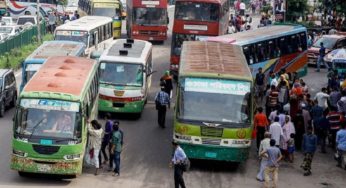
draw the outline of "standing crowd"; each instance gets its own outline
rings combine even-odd
[[[261,160],[260,170],[257,176],[257,180],[265,182],[265,187],[269,187],[270,180],[272,180],[275,188],[277,186],[279,162],[282,160],[292,163],[294,162],[294,153],[298,151],[304,154],[303,162],[300,167],[303,169],[305,177],[311,175],[311,165],[315,152],[319,149],[321,153],[327,153],[327,141],[333,155],[337,161],[337,166],[342,168],[343,156],[346,151],[346,131],[345,127],[346,123],[345,119],[346,109],[346,89],[341,88],[337,78],[336,71],[331,71],[328,75],[328,86],[324,88],[313,97],[310,95],[309,88],[303,79],[299,79],[297,72],[289,73],[284,69],[280,70],[279,73],[270,72],[267,77],[263,72],[261,67],[255,77],[255,96],[257,107],[257,111],[254,118],[254,122],[257,144],[258,154]]]

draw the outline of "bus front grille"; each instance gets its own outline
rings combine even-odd
[[[40,154],[51,155],[58,152],[60,148],[59,146],[52,146],[38,145],[34,145],[32,146],[34,151]]]
[[[221,139],[207,138],[202,138],[202,144],[211,145],[220,145],[221,141]]]
[[[157,31],[141,30],[140,29],[139,34],[146,35],[158,35],[159,32]]]
[[[201,126],[201,136],[216,137],[222,137],[223,133],[223,128],[217,128],[211,127]]]

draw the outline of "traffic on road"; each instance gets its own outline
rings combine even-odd
[[[136,0],[123,2],[119,0],[80,0],[57,6],[55,0],[42,2],[39,16],[35,16],[34,3],[4,0],[0,5],[1,17],[0,35],[5,42],[25,31],[22,26],[37,27],[39,22],[47,27],[47,35],[52,35],[54,39],[42,43],[26,57],[17,69],[10,68],[8,62],[0,68],[0,95],[0,123],[3,129],[0,133],[1,167],[0,187],[47,186],[69,186],[73,187],[94,186],[147,187],[290,187],[294,186],[311,187],[344,187],[346,174],[346,82],[345,76],[346,52],[346,34],[336,24],[327,30],[314,30],[300,23],[288,24],[279,19],[277,14],[282,12],[278,2],[272,2],[276,10],[263,12],[266,1],[218,0],[177,0],[173,2],[165,0]],[[345,21],[345,15],[340,14],[341,24]],[[17,14],[12,8],[22,9]]]

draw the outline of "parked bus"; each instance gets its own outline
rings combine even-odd
[[[241,52],[241,48],[235,45],[230,45],[225,43],[194,41],[190,41],[183,44],[180,63],[176,105],[174,120],[174,132],[173,139],[180,144],[189,158],[226,161],[241,162],[246,160],[249,154],[251,143],[251,138],[253,126],[253,107],[252,105],[253,97],[251,93],[253,86],[253,79],[245,58]]]
[[[85,16],[89,15],[94,16],[103,16],[112,18],[113,20],[112,28],[113,32],[113,38],[120,38],[121,36],[121,32],[122,16],[121,18],[122,5],[121,1],[117,0],[79,0],[78,4],[79,6],[79,11],[81,16]]]
[[[100,92],[99,111],[106,112],[135,113],[139,116],[143,110],[148,97],[149,90],[151,85],[151,74],[153,73],[152,52],[152,44],[146,41],[129,39],[118,39],[112,43],[110,47],[105,50],[99,59],[100,65],[99,72],[100,70]]]
[[[167,38],[167,32],[168,28],[167,26],[169,21],[167,9],[167,0],[144,1],[140,0],[132,0],[134,1],[129,0],[127,3],[127,34],[129,38],[139,39],[143,40],[152,41],[165,41]]]
[[[85,150],[87,142],[87,121],[97,118],[98,94],[98,63],[94,60],[78,57],[69,57],[55,56],[49,58],[41,68],[26,85],[20,95],[19,102],[15,112],[12,144],[11,169],[19,171],[19,175],[24,175],[27,173],[38,173],[68,175],[74,176],[82,173],[83,158],[85,153],[89,153]]]
[[[192,41],[199,40],[208,36],[214,36],[223,35],[227,33],[228,26],[229,20],[229,0],[176,0],[175,7],[172,41],[171,48],[170,69],[172,73],[176,77],[179,66],[179,60],[181,49],[182,43],[185,41]]]
[[[262,66],[263,72],[268,73],[272,71],[276,73],[283,68],[285,68],[287,72],[298,72],[300,77],[307,74],[307,65],[308,61],[307,52],[307,32],[306,28],[302,26],[286,25],[277,25],[273,26],[264,27],[254,30],[250,30],[246,32],[242,32],[216,37],[218,40],[228,39],[232,39],[234,40],[233,44],[241,46],[253,76],[258,72],[258,68]]]
[[[107,44],[113,40],[112,18],[108,17],[94,16],[85,16],[81,18],[64,24],[56,28],[54,36],[55,40],[64,40],[70,41],[83,42],[86,46],[85,55],[89,56],[91,52],[100,47],[104,48]]]
[[[33,53],[26,58],[22,64],[22,81],[20,86],[20,90],[21,92],[26,84],[38,70],[47,59],[48,58],[52,56],[84,56],[85,46],[85,44],[80,42],[66,41],[45,41],[41,46],[36,49]]]

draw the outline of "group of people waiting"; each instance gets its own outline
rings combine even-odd
[[[110,119],[111,115],[106,113],[105,118],[106,123],[103,131],[102,126],[97,120],[93,120],[90,122],[88,122],[88,130],[89,138],[88,149],[87,162],[95,166],[96,170],[95,171],[95,175],[99,175],[99,171],[104,163],[109,165],[108,171],[113,171],[113,176],[120,176],[120,155],[122,150],[123,144],[123,132],[119,128],[119,121],[114,121]],[[102,161],[102,154],[104,159]]]
[[[265,187],[269,187],[269,180],[272,179],[274,183],[274,187],[277,187],[278,162],[283,159],[292,163],[294,162],[294,151],[302,151],[304,155],[303,163],[301,167],[304,171],[305,176],[311,175],[311,163],[315,152],[320,144],[320,153],[326,153],[326,142],[328,142],[333,152],[337,153],[337,164],[341,167],[343,155],[346,150],[346,131],[345,127],[346,123],[345,119],[346,109],[346,90],[340,90],[335,87],[322,88],[313,99],[309,92],[309,88],[303,80],[298,78],[297,73],[287,73],[284,68],[277,74],[270,72],[268,77],[263,73],[260,67],[255,78],[255,95],[257,106],[257,112],[254,118],[254,123],[256,134],[258,154],[261,160],[261,164],[260,171],[257,176],[258,181],[265,181]]]

